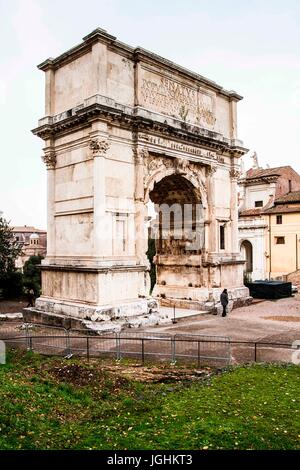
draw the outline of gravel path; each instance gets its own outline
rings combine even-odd
[[[206,314],[202,314],[183,318],[179,318],[176,324],[151,327],[144,328],[143,331],[177,333],[191,333],[195,334],[227,336],[234,340],[255,341],[261,340],[279,342],[291,342],[300,338],[300,294],[297,294],[293,297],[272,301],[268,300],[264,301],[254,301],[252,305],[235,309],[225,318],[218,315]],[[271,318],[269,317],[280,317],[280,320]],[[294,317],[296,321],[291,321]]]

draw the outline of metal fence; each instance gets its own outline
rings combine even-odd
[[[68,330],[60,327],[48,326],[49,325],[27,323],[11,322],[6,322],[2,321],[0,324],[0,339],[4,340],[10,346],[17,346],[29,350],[35,350],[47,354],[53,354],[66,355],[70,352],[69,343],[69,335]]]
[[[222,367],[236,363],[259,362],[292,362],[292,355],[295,350],[291,344],[281,343],[234,341],[227,337],[217,336],[178,334],[167,334],[123,331],[119,333],[109,332],[98,334],[92,334],[87,330],[68,330],[64,328],[39,324],[4,322],[0,322],[0,339],[4,340],[8,346],[15,346],[45,354],[52,354],[67,357],[73,355],[89,359],[95,357],[109,357],[119,360],[125,358],[134,358],[144,363],[148,361],[188,362],[202,366],[209,366]]]

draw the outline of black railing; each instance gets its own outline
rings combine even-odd
[[[55,354],[67,357],[74,356],[85,357],[89,360],[94,357],[108,356],[119,360],[123,358],[132,357],[138,359],[143,365],[147,360],[156,361],[167,361],[172,362],[191,361],[199,366],[204,365],[222,367],[236,363],[259,362],[293,362],[292,356],[295,351],[293,344],[256,341],[246,341],[232,340],[226,337],[182,334],[175,334],[135,333],[122,331],[121,333],[104,333],[92,336],[88,331],[77,331],[51,327],[45,325],[23,324],[16,327],[8,324],[6,328],[0,325],[0,338],[9,346],[15,345],[44,354]]]

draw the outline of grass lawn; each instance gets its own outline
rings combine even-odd
[[[300,367],[293,365],[254,365],[234,368],[215,374],[206,369],[203,374],[192,372],[188,381],[180,367],[160,366],[155,365],[153,369],[136,367],[131,363],[121,365],[111,361],[96,361],[89,363],[82,360],[67,360],[14,351],[9,353],[8,363],[0,366],[0,449],[175,449],[300,449],[299,395],[300,385]]]

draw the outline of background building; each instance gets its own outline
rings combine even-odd
[[[244,268],[245,278],[253,280],[280,277],[298,269],[300,226],[300,206],[298,202],[300,191],[300,175],[288,165],[274,168],[252,168],[240,179],[239,184],[241,189],[240,196],[239,219],[239,240],[241,253],[246,262]]]
[[[31,256],[35,256],[40,255],[45,257],[47,248],[47,232],[43,230],[38,229],[33,226],[23,226],[13,227],[13,232],[16,239],[20,244],[22,248],[22,255],[17,258],[16,263],[16,267],[22,269],[25,263]]]
[[[300,243],[300,191],[294,191],[278,198],[274,202],[274,206],[264,212],[267,219],[268,231],[268,236],[266,242],[268,255],[266,262],[266,270],[270,273],[270,277],[275,277],[292,273],[297,272],[300,266]]]

